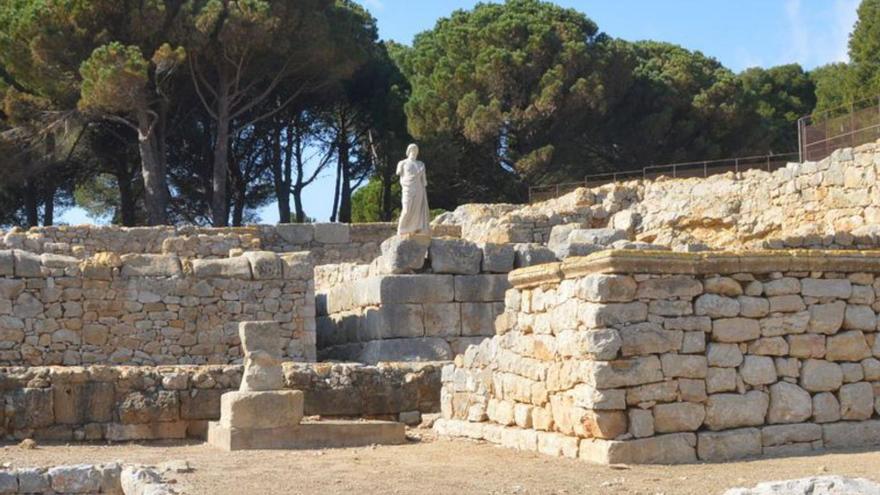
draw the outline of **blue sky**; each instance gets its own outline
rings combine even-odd
[[[715,58],[736,72],[755,65],[765,67],[796,62],[809,69],[832,62],[847,60],[847,41],[855,19],[859,0],[558,0],[558,4],[585,12],[606,34],[629,40],[650,39],[675,43]],[[477,2],[462,0],[361,0],[376,18],[382,38],[410,44],[415,34],[433,27],[437,19],[447,16],[454,10],[473,7]],[[334,176],[329,172],[304,192],[304,204],[308,215],[320,221],[327,221],[332,205]],[[81,210],[73,209],[61,216],[62,223],[86,223],[91,221]],[[262,223],[277,223],[277,206],[271,205],[259,211]]]

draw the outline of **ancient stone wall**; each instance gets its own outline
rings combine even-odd
[[[607,185],[590,189],[582,188],[558,199],[527,206],[505,205],[464,205],[438,219],[435,223],[461,226],[463,238],[478,242],[547,243],[552,226],[573,223],[586,227],[612,227],[631,231],[635,239],[673,247],[700,244],[715,249],[772,247],[847,248],[867,248],[880,246],[880,185],[876,180],[880,166],[880,144],[873,143],[854,148],[841,149],[819,162],[793,163],[782,169],[770,173],[758,170],[717,175],[706,178],[641,180]]]
[[[240,358],[237,323],[246,320],[274,320],[281,323],[286,358],[300,360],[315,360],[315,338],[313,268],[309,253],[250,252],[235,258],[183,260],[173,255],[130,254],[119,256],[104,253],[82,261],[73,257],[51,254],[40,255],[20,250],[1,250],[0,255],[0,365],[157,364],[230,363]]]
[[[880,251],[818,251],[695,252],[690,253],[611,251],[515,271],[509,275],[514,287],[506,293],[504,314],[496,321],[498,335],[470,349],[443,370],[442,417],[435,427],[443,434],[480,438],[515,448],[605,463],[671,463],[724,460],[766,454],[805,453],[820,449],[880,445],[880,339],[876,339],[880,306]]]
[[[40,254],[51,253],[86,258],[100,252],[148,254],[172,254],[184,258],[226,258],[231,250],[264,250],[278,252],[311,251],[316,264],[352,262],[367,263],[379,255],[379,246],[382,241],[396,233],[396,225],[391,223],[355,224],[319,223],[315,224],[287,224],[221,228],[186,226],[137,227],[99,226],[90,225],[37,227],[28,230],[14,229],[3,235],[0,249],[22,249]],[[452,227],[437,227],[437,235],[458,236],[459,229]]]
[[[105,440],[118,441],[194,437],[203,439],[208,421],[220,418],[220,395],[239,388],[242,372],[242,365],[209,366],[179,366],[137,367],[117,366],[0,368],[0,436],[10,439],[32,438],[59,441]],[[303,391],[305,396],[305,414],[326,417],[363,417],[399,420],[417,424],[422,414],[439,411],[440,363],[398,363],[379,366],[364,366],[359,364],[303,363],[284,363],[285,386]]]

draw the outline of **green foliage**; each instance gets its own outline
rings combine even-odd
[[[113,113],[119,113],[142,110],[146,107],[146,93],[149,80],[149,63],[143,56],[139,48],[135,46],[125,46],[118,42],[111,42],[110,44],[98,47],[82,65],[80,71],[82,78],[81,97],[79,108],[84,111],[93,111]]]
[[[814,83],[815,87],[817,103],[815,109],[816,115],[852,104],[855,100],[853,79],[854,75],[852,65],[845,63],[833,63],[812,70],[810,76]]]
[[[356,223],[379,222],[384,221],[382,214],[382,204],[383,186],[382,181],[374,177],[364,186],[356,190],[352,196],[352,221]],[[401,192],[401,188],[398,182],[394,182],[391,188],[394,206],[392,216],[388,221],[394,221],[400,216]]]
[[[857,12],[858,19],[850,38],[849,47],[849,53],[852,66],[852,72],[844,84],[850,84],[852,96],[856,99],[871,98],[880,94],[880,0],[862,0]]]
[[[746,97],[751,99],[762,122],[762,131],[767,138],[766,148],[778,153],[796,150],[798,145],[797,124],[798,119],[812,112],[816,105],[816,83],[798,64],[790,64],[767,69],[757,68],[748,69],[739,75],[746,93]]]

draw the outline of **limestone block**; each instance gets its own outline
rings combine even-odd
[[[654,436],[655,432],[653,415],[651,411],[640,409],[628,409],[629,427],[629,433],[633,435],[636,438],[642,438]]]
[[[842,385],[838,393],[839,397],[841,419],[846,420],[865,420],[870,418],[874,411],[874,404],[873,389],[870,383],[866,382],[859,382]]]
[[[779,382],[769,386],[770,396],[770,403],[767,418],[768,423],[797,423],[808,420],[812,415],[812,400],[809,393],[797,385],[786,382]]]
[[[723,343],[709,343],[708,348],[707,357],[709,366],[727,368],[738,367],[743,361],[743,354],[737,344]]]
[[[767,299],[758,297],[740,296],[736,299],[740,304],[740,314],[745,317],[754,318],[761,318],[766,316],[769,314],[771,305]]]
[[[697,450],[699,459],[705,461],[725,461],[761,455],[762,449],[761,431],[756,428],[744,428],[722,432],[700,432],[697,436]]]
[[[424,316],[423,306],[418,304],[385,304],[380,307],[365,309],[361,321],[359,340],[364,341],[398,338],[425,337]]]
[[[639,282],[636,297],[640,299],[665,299],[678,298],[689,299],[695,297],[703,292],[703,285],[697,280],[690,277],[663,277],[661,278],[653,278]]]
[[[272,321],[261,321],[257,322],[240,322],[239,327],[239,336],[245,360],[245,369],[242,377],[240,391],[261,391],[278,390],[284,388],[284,379],[281,364],[281,344],[280,335],[281,331],[279,323]]]
[[[272,391],[234,391],[223,394],[221,398],[221,405],[220,424],[225,428],[259,429],[290,427],[299,424],[303,416],[304,396],[301,391],[293,390],[276,390]]]
[[[777,373],[780,377],[797,378],[800,376],[800,362],[797,358],[775,357],[774,362],[776,367]]]
[[[424,328],[425,336],[432,337],[440,337],[461,336],[461,309],[459,303],[432,303],[423,305],[424,311]]]
[[[580,384],[565,393],[572,398],[574,405],[585,409],[598,410],[621,410],[626,409],[626,391],[617,389],[605,390],[598,390],[590,385],[584,384]]]
[[[382,304],[395,303],[425,303],[452,302],[454,298],[454,278],[450,275],[438,275],[421,274],[417,275],[393,275],[378,277],[378,299]]]
[[[462,336],[491,336],[495,334],[494,322],[500,308],[496,307],[501,303],[461,303],[461,314]]]
[[[842,327],[844,319],[846,307],[846,303],[842,301],[825,304],[815,304],[810,307],[810,317],[808,329],[809,333],[819,333],[828,335],[835,334]]]
[[[777,378],[775,363],[771,357],[752,355],[746,355],[742,364],[739,369],[740,375],[744,382],[754,386],[767,385],[776,382]]]
[[[17,480],[16,471],[10,472],[0,472],[0,494],[13,494],[20,493],[19,488],[21,483]],[[44,493],[49,490],[48,481],[48,477],[45,477],[47,483],[44,489],[43,489],[36,493]],[[39,476],[39,471],[37,471],[37,475]]]
[[[314,261],[312,258],[311,253],[307,251],[297,252],[282,253],[279,255],[282,266],[282,275],[284,279],[291,280],[312,280],[314,277]]]
[[[798,312],[806,309],[803,299],[800,295],[783,295],[781,296],[773,296],[768,298],[770,308],[770,312],[788,312],[786,313]]]
[[[763,291],[766,296],[775,296],[800,293],[801,289],[801,284],[799,279],[788,277],[784,278],[778,279],[763,283]]]
[[[485,273],[507,273],[513,270],[516,254],[513,245],[509,244],[484,243],[479,245],[482,252],[482,260],[481,271]]]
[[[454,283],[455,301],[464,302],[497,302],[504,301],[506,291],[511,288],[507,275],[499,275],[486,274],[482,275],[460,275],[454,276]]]
[[[808,326],[810,319],[810,311],[801,311],[803,312],[773,315],[761,319],[759,323],[761,330],[761,334],[766,337],[801,334],[807,331]]]
[[[734,297],[743,294],[743,288],[737,280],[729,277],[712,277],[704,280],[703,283],[705,290],[708,293],[717,294],[730,297]]]
[[[19,278],[32,277],[42,277],[41,266],[41,257],[35,253],[14,249],[15,276]]]
[[[880,444],[880,420],[868,420],[870,421],[847,422],[843,422],[827,424],[822,425],[823,431],[823,440],[825,447],[830,449],[841,448],[851,448],[867,446],[875,446]]]
[[[706,385],[706,391],[710,394],[721,392],[728,392],[736,390],[737,382],[737,376],[735,368],[722,368],[710,367],[707,372]]]
[[[600,246],[608,246],[616,241],[629,239],[626,230],[621,230],[609,228],[588,229],[576,228],[569,233],[567,240],[570,244],[590,244]]]
[[[761,336],[761,329],[757,320],[745,318],[721,318],[713,321],[712,337],[715,341],[727,343],[735,343],[748,341],[756,339]]]
[[[810,442],[822,439],[822,426],[810,423],[801,423],[799,424],[788,424],[767,426],[761,429],[762,439],[763,446],[779,446],[793,443]]]
[[[648,310],[650,315],[655,315],[671,317],[676,316],[684,316],[693,314],[693,304],[689,301],[682,301],[652,300],[649,304]]]
[[[578,298],[591,302],[629,302],[634,299],[637,287],[635,280],[631,276],[620,275],[590,274],[580,279],[577,283],[577,288],[576,293]]]
[[[769,405],[769,394],[755,390],[743,394],[733,394],[723,393],[710,395],[707,402],[705,424],[711,430],[722,430],[747,426],[758,426],[763,424]]]
[[[554,257],[557,257],[561,259],[568,256],[569,244],[569,235],[576,229],[581,227],[581,225],[577,223],[570,223],[566,224],[560,224],[552,227],[547,241],[547,247],[554,253]]]
[[[596,329],[587,331],[567,330],[557,333],[557,350],[562,357],[572,357],[578,359],[589,358],[601,361],[606,361],[615,359],[622,345],[622,341],[617,330],[612,329]]]
[[[653,408],[654,422],[654,428],[659,433],[668,433],[692,431],[696,431],[702,424],[705,417],[705,409],[703,405],[690,402],[675,402],[666,404],[658,404]]]
[[[706,349],[706,337],[704,332],[699,331],[683,332],[683,338],[680,353],[705,353]]]
[[[677,351],[682,348],[683,332],[665,330],[657,324],[646,322],[620,328],[619,332],[622,342],[621,352],[624,357],[640,355],[655,354]]]
[[[48,474],[45,470],[37,468],[18,469],[18,486],[17,488],[19,493],[46,493],[50,491],[51,486]],[[9,493],[15,493],[15,486]],[[11,482],[15,482],[14,475]]]
[[[315,226],[312,224],[279,224],[275,226],[275,230],[281,238],[289,244],[298,245],[305,245],[309,243],[314,239],[315,231]]]
[[[179,419],[179,398],[177,393],[172,391],[156,390],[152,391],[131,391],[118,404],[118,418],[124,424],[146,424],[160,422],[173,421]]]
[[[695,315],[705,315],[714,318],[728,318],[738,316],[740,312],[740,304],[738,300],[728,297],[722,296],[715,294],[704,294],[697,298],[694,304]]]
[[[630,303],[584,303],[579,306],[578,315],[580,321],[589,328],[600,328],[641,322],[647,320],[647,305],[640,302],[634,302]]]
[[[518,243],[520,244],[514,244],[515,258],[514,264],[515,268],[522,268],[557,261],[557,258],[553,251],[547,247],[539,244]]]
[[[99,492],[102,482],[102,473],[92,465],[86,464],[80,465],[60,466],[49,468],[48,473],[52,490],[57,493],[95,493]]]
[[[748,353],[750,354],[766,356],[785,356],[789,354],[789,346],[785,338],[779,336],[775,337],[771,337],[761,338],[750,343],[748,347]]]
[[[48,388],[32,388],[28,387],[16,390],[7,396],[7,400],[11,404],[13,413],[10,423],[14,430],[32,429],[51,426],[54,422],[54,416],[53,391]],[[9,414],[7,405],[7,420]]]
[[[14,257],[13,250],[0,250],[0,276],[14,276]]]
[[[247,280],[252,278],[250,262],[244,256],[224,259],[191,259],[193,274],[196,278],[229,278]]]
[[[126,254],[121,256],[122,264],[121,275],[124,277],[178,277],[182,275],[180,260],[177,256],[169,255],[145,254]]]
[[[381,362],[429,361],[445,361],[450,360],[454,357],[450,345],[446,340],[439,338],[425,338],[390,339],[366,342],[354,360],[367,364],[375,364]]]
[[[823,360],[809,359],[803,362],[801,372],[800,385],[809,392],[816,392],[833,391],[839,389],[843,382],[843,374],[840,366],[836,363]]]
[[[864,305],[870,305],[874,303],[876,299],[876,295],[872,287],[861,285],[854,285],[852,294],[848,301],[849,304]]]
[[[417,235],[399,235],[391,237],[381,243],[381,262],[384,273],[398,274],[409,273],[420,270],[424,267],[427,257],[431,239],[429,235],[415,234]]]
[[[680,377],[687,378],[705,378],[707,373],[708,366],[706,356],[691,355],[663,354],[661,357],[661,363],[663,374],[667,379]]]
[[[638,386],[627,389],[627,402],[628,406],[636,406],[647,403],[656,402],[672,402],[678,400],[679,388],[677,379],[668,381],[654,383]]]
[[[283,272],[281,261],[276,253],[268,251],[247,251],[242,255],[250,264],[254,280],[265,280],[278,279],[282,278]]]
[[[181,419],[192,420],[216,420],[220,418],[221,404],[221,396],[224,395],[223,390],[219,389],[195,389],[190,391],[183,391],[180,395],[180,413]]]
[[[112,420],[114,408],[116,401],[114,384],[109,382],[88,382],[84,383],[57,383],[52,385],[55,423],[76,425],[95,422],[108,422]]]
[[[826,352],[825,343],[826,338],[824,335],[808,334],[802,335],[790,335],[786,337],[789,347],[789,354],[794,357],[801,358],[823,358]]]
[[[825,423],[840,421],[840,403],[833,393],[829,392],[822,392],[813,396],[812,400],[813,406],[813,421],[817,423]]]
[[[326,244],[346,244],[351,242],[350,231],[350,225],[341,223],[313,223],[314,233],[314,240],[319,243]]]
[[[854,330],[861,330],[869,332],[874,332],[877,328],[877,318],[870,306],[864,305],[857,305],[849,304],[846,308],[843,324],[843,329]]]
[[[852,293],[852,283],[847,279],[818,279],[808,278],[801,281],[801,295],[806,296],[820,298],[829,298],[846,299],[850,297]]]
[[[589,437],[604,439],[613,439],[626,433],[627,429],[627,415],[625,411],[586,410],[580,421]]]
[[[5,299],[14,299],[25,289],[25,283],[23,280],[9,279],[0,279],[0,298]]]
[[[869,358],[862,361],[861,364],[863,371],[863,375],[865,380],[870,381],[876,381],[880,380],[880,360],[873,358]]]
[[[675,433],[634,440],[618,441],[606,441],[594,439],[585,439],[580,442],[579,451],[579,458],[585,461],[602,464],[671,464],[692,463],[696,461],[696,448],[697,442],[695,433]]]
[[[541,432],[537,434],[538,446],[538,452],[547,455],[570,458],[577,458],[578,452],[578,440],[577,438],[550,432]]]
[[[863,333],[860,331],[848,331],[827,337],[826,342],[826,352],[825,359],[832,361],[859,361],[871,356],[871,352]]]
[[[706,333],[711,332],[712,326],[712,322],[711,318],[704,316],[686,316],[688,317],[670,318],[665,318],[663,323],[664,327],[668,330],[697,331]]]
[[[660,361],[655,355],[637,358],[607,362],[599,361],[588,363],[591,374],[589,382],[601,389],[627,387],[662,381],[663,377]]]
[[[482,259],[482,252],[476,244],[468,241],[456,239],[432,239],[429,252],[431,266],[433,273],[444,273],[470,275],[479,273]]]

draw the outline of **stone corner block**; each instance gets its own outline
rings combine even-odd
[[[315,223],[314,226],[314,240],[319,243],[328,244],[345,244],[350,242],[351,228],[349,224],[337,223]]]

